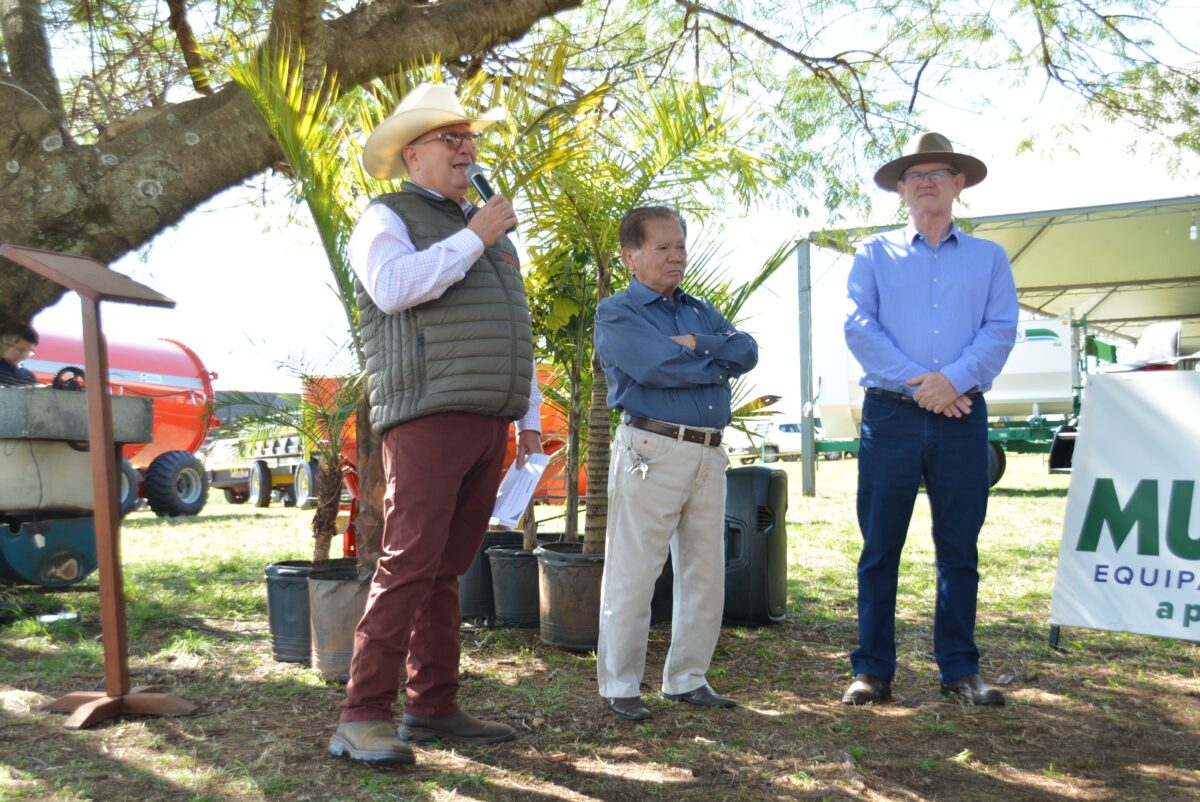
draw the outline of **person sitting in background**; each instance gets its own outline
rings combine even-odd
[[[0,386],[28,386],[36,383],[36,378],[32,371],[21,366],[22,362],[34,354],[34,350],[39,342],[38,334],[31,326],[25,325],[17,329],[15,342],[6,348],[0,358]]]

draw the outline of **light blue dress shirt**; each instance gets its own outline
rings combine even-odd
[[[960,394],[975,391],[986,392],[1003,367],[1015,341],[1019,307],[1011,266],[1001,245],[964,234],[952,225],[948,235],[935,250],[911,223],[903,229],[874,236],[860,246],[848,278],[848,292],[852,307],[845,324],[846,342],[865,372],[859,384],[912,395],[916,389],[905,382],[926,372],[942,372]]]
[[[635,415],[687,426],[721,429],[731,420],[730,380],[751,370],[758,362],[757,342],[749,335],[735,330],[707,300],[693,297],[677,289],[671,297],[663,296],[632,278],[628,288],[600,302],[596,313],[595,342],[609,386],[608,406]],[[697,343],[694,352],[669,339],[670,335],[694,334]]]

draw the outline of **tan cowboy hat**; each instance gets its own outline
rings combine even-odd
[[[362,157],[364,166],[370,175],[377,178],[395,178],[406,174],[406,169],[402,157],[403,148],[425,133],[451,124],[468,123],[471,131],[480,131],[506,117],[506,111],[501,107],[492,108],[477,119],[467,116],[452,88],[427,82],[421,84],[408,93],[390,116],[373,130],[364,147]]]
[[[910,139],[906,145],[902,156],[887,163],[875,173],[874,180],[879,187],[885,190],[895,192],[901,176],[910,166],[923,163],[939,162],[947,164],[961,172],[966,178],[965,186],[970,187],[983,181],[987,174],[987,167],[981,160],[969,155],[955,152],[949,140],[943,135],[933,132],[923,132]]]

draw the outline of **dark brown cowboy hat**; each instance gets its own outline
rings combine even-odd
[[[962,173],[966,179],[965,186],[970,187],[983,181],[987,174],[987,167],[981,160],[969,155],[955,152],[949,140],[943,135],[933,132],[921,132],[908,141],[902,156],[887,163],[876,172],[874,179],[877,185],[884,190],[895,192],[901,176],[912,165],[926,163],[945,163]]]

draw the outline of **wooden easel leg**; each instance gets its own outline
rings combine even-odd
[[[122,704],[122,698],[106,696],[87,702],[78,707],[67,719],[64,723],[65,728],[77,730],[119,716],[121,712]]]
[[[102,692],[73,692],[44,705],[42,709],[51,712],[63,712],[71,714],[63,725],[70,729],[81,729],[124,714],[168,716],[185,716],[195,712],[197,706],[171,694],[164,693],[151,686],[133,688],[129,694],[114,697]]]

